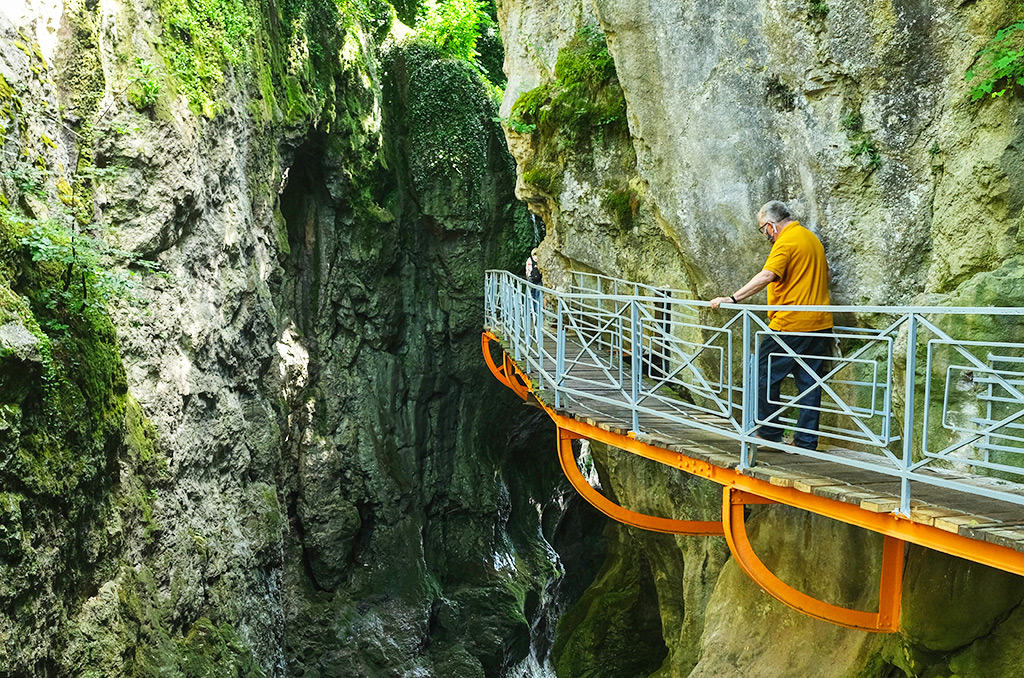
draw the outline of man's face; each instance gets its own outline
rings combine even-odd
[[[773,222],[769,221],[764,217],[759,217],[758,222],[758,229],[766,238],[770,244],[774,244],[778,234],[777,225]]]

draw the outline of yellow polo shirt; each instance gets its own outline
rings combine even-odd
[[[763,268],[776,274],[780,279],[767,285],[767,300],[769,305],[830,305],[828,265],[822,244],[815,235],[794,220],[782,232],[776,241]],[[833,324],[832,313],[826,312],[773,311],[768,313],[772,330],[788,332],[812,332],[831,328]]]

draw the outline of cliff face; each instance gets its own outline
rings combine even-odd
[[[629,142],[617,148],[637,166],[640,217],[651,202],[651,220],[670,245],[673,265],[618,265],[641,279],[669,283],[682,280],[705,298],[746,281],[746,271],[732,265],[737,260],[756,266],[765,254],[752,216],[769,195],[787,199],[804,222],[820,229],[835,275],[835,296],[840,302],[881,304],[907,301],[924,292],[948,293],[977,273],[1016,265],[1021,208],[1019,101],[1008,97],[971,103],[964,77],[976,54],[999,28],[1013,21],[1015,8],[1004,2],[942,3],[767,3],[713,6],[697,2],[668,5],[602,2],[501,5],[510,84],[501,110],[508,115],[520,95],[554,79],[559,53],[589,21],[602,30],[626,101]],[[630,179],[631,172],[609,172],[599,149],[576,171],[567,168],[563,190],[552,195],[545,182],[530,182],[529,168],[543,163],[547,137],[533,139],[509,129],[510,145],[524,171],[519,190],[522,198],[558,211],[554,229],[572,222],[576,233],[616,224],[616,214],[608,208],[609,184]],[[575,237],[552,240],[548,246],[579,264],[610,270],[606,253],[617,248],[578,246]],[[577,155],[592,155],[569,149],[569,166]]]
[[[529,461],[554,446],[487,372],[479,356],[482,270],[518,264],[533,236],[523,207],[513,198],[514,172],[487,90],[470,67],[423,45],[401,40],[391,4],[375,2],[135,2],[14,3],[0,11],[0,206],[0,567],[0,676],[212,675],[490,676],[524,658],[529,632],[525,611],[560,565],[541,533],[558,525],[544,509],[559,496],[557,474]]]
[[[818,231],[830,259],[836,303],[889,304],[918,301],[962,305],[1023,305],[1019,276],[1022,212],[1021,101],[1018,95],[972,101],[964,75],[996,31],[1020,18],[1015,4],[999,1],[910,3],[878,2],[643,3],[509,0],[500,6],[509,85],[502,106],[510,148],[518,161],[517,194],[547,221],[547,235],[539,250],[545,280],[558,287],[571,268],[690,290],[700,299],[731,293],[760,269],[768,250],[755,228],[757,208],[769,199],[787,200],[802,223]],[[730,562],[719,540],[671,539],[618,528],[604,572],[563,623],[552,661],[568,675],[633,676],[606,657],[598,639],[622,629],[593,599],[613,602],[651,585],[657,592],[665,659],[651,675],[664,676],[1011,676],[1022,666],[1017,646],[1006,639],[1018,633],[1021,579],[919,549],[910,550],[901,634],[885,637],[849,632],[795,614],[759,590]],[[783,579],[824,598],[867,607],[877,578],[879,545],[863,533],[782,508],[756,510],[750,524],[756,549]],[[688,486],[673,472],[595,445],[604,488],[632,508],[659,515],[713,519],[720,515],[712,487]],[[649,634],[637,634],[632,642],[651,646]]]

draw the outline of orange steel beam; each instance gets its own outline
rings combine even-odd
[[[565,417],[543,406],[556,425],[584,436],[727,486],[840,521],[1012,573],[1024,576],[1024,554],[1004,546],[972,539],[931,526],[919,524],[895,513],[875,513],[862,509],[858,506],[779,486],[743,474],[733,469],[727,469],[660,448]]]
[[[788,606],[808,616],[849,628],[873,632],[893,632],[898,630],[904,556],[904,541],[888,536],[884,537],[879,593],[879,606],[877,612],[860,611],[831,604],[812,597],[786,584],[765,566],[754,551],[747,536],[744,514],[745,505],[755,503],[770,503],[766,499],[726,486],[723,490],[723,519],[725,534],[730,550],[741,569],[765,591]]]
[[[497,340],[493,334],[485,332],[482,336],[481,344],[485,362],[492,373],[498,380],[524,400],[526,400],[530,389],[529,382],[508,354],[502,350],[502,366],[499,368],[494,361],[489,346],[490,340]],[[521,384],[516,376],[521,376],[525,381]]]
[[[775,502],[789,505],[849,524],[1015,574],[1024,576],[1024,554],[1004,546],[972,539],[931,526],[916,523],[896,513],[874,513],[854,505],[779,486],[745,475],[734,469],[724,468],[602,429],[557,413],[543,402],[539,402],[557,427],[715,482],[726,487],[737,489]],[[512,366],[515,372],[522,374],[513,361]],[[528,379],[523,375],[526,385],[532,388]]]
[[[687,521],[654,516],[633,511],[613,502],[593,488],[579,470],[572,447],[572,440],[582,437],[567,430],[558,428],[558,455],[564,474],[579,494],[592,505],[607,516],[621,523],[646,530],[664,533],[695,536],[723,536],[723,524],[719,521]]]

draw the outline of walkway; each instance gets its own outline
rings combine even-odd
[[[734,305],[715,311],[681,293],[588,274],[576,274],[567,293],[536,287],[506,272],[487,273],[484,347],[496,375],[522,396],[544,406],[560,430],[560,442],[576,436],[596,439],[720,483],[726,489],[722,523],[740,564],[772,594],[790,604],[801,593],[778,588],[746,548],[728,514],[742,522],[743,503],[782,502],[879,532],[896,542],[908,541],[1024,575],[1024,467],[1024,374],[1023,309],[991,309],[830,307],[839,320],[875,320],[877,327],[835,327],[838,352],[817,384],[822,391],[821,445],[815,453],[785,444],[755,445],[757,381],[759,344],[770,334],[761,307]],[[559,444],[563,468],[582,494],[615,519],[649,529],[687,534],[722,534],[718,522],[688,526],[679,521],[636,514],[583,487],[568,444]],[[856,628],[894,630],[898,611],[898,589],[894,609],[880,610],[869,618],[813,600],[802,601],[808,614]],[[791,431],[797,426],[787,409],[803,396],[789,386],[778,403],[783,409],[770,420]],[[882,580],[902,570],[902,550],[891,544]],[[496,339],[507,356],[490,353],[489,339]]]

